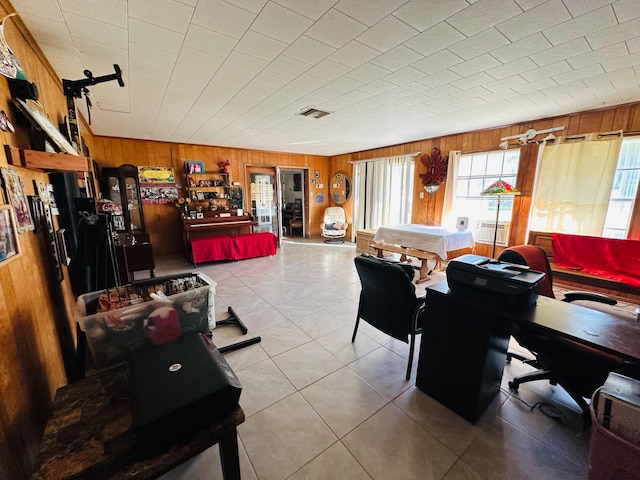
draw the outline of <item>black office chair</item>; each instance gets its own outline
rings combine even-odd
[[[514,378],[508,385],[512,390],[517,391],[520,384],[527,382],[546,379],[553,385],[559,384],[581,408],[584,427],[590,425],[590,414],[585,398],[590,398],[594,391],[604,383],[610,371],[614,371],[638,378],[640,371],[639,366],[624,362],[618,357],[604,353],[553,334],[545,334],[523,325],[515,326],[512,335],[519,344],[533,354],[533,360],[514,352],[508,352],[508,362],[512,358],[516,358],[536,368],[537,370]],[[554,299],[552,272],[546,254],[540,247],[529,245],[511,247],[503,251],[498,259],[510,263],[525,265],[546,274],[540,294]],[[609,305],[616,305],[616,300],[605,295],[593,292],[572,291],[566,293],[562,301],[569,302],[584,300]]]
[[[379,330],[394,338],[410,344],[410,349],[406,377],[408,381],[410,377],[415,345],[415,336],[422,332],[422,319],[425,297],[416,297],[413,281],[414,271],[412,266],[391,262],[365,254],[354,259],[356,267],[362,286],[357,317],[351,342],[355,340],[360,318]]]

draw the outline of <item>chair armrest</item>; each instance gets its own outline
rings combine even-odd
[[[320,224],[321,229],[324,229],[325,227],[325,223],[324,222]]]
[[[604,303],[610,305],[616,305],[618,301],[606,295],[594,292],[570,291],[566,292],[562,301],[566,302],[570,302],[582,300],[592,301],[600,303]]]

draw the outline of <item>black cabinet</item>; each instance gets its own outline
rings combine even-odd
[[[121,211],[112,212],[112,221],[115,231],[119,233],[127,233],[132,235],[145,232],[145,226],[141,194],[139,184],[137,167],[130,164],[126,164],[116,168],[105,168],[102,170],[103,182],[103,197],[110,200],[121,207]]]

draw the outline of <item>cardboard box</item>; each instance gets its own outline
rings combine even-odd
[[[602,426],[618,436],[636,445],[640,445],[640,381],[615,373],[611,372],[600,392],[597,415],[597,419]]]
[[[78,297],[76,305],[76,320],[86,335],[88,345],[96,366],[101,367],[125,360],[132,351],[150,344],[160,345],[177,339],[184,333],[198,332],[205,333],[215,327],[215,311],[214,306],[215,282],[204,274],[195,272],[163,277],[152,278],[105,290],[84,294]]]

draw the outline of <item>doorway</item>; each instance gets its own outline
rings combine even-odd
[[[294,169],[280,168],[279,181],[281,197],[281,207],[282,230],[284,236],[290,238],[305,238],[307,233],[305,217],[305,173],[304,169]]]
[[[276,192],[277,190],[277,178],[275,169],[268,167],[247,167],[247,175],[249,182],[249,191],[251,212],[256,222],[254,226],[254,232],[270,232],[278,235],[278,208]]]

